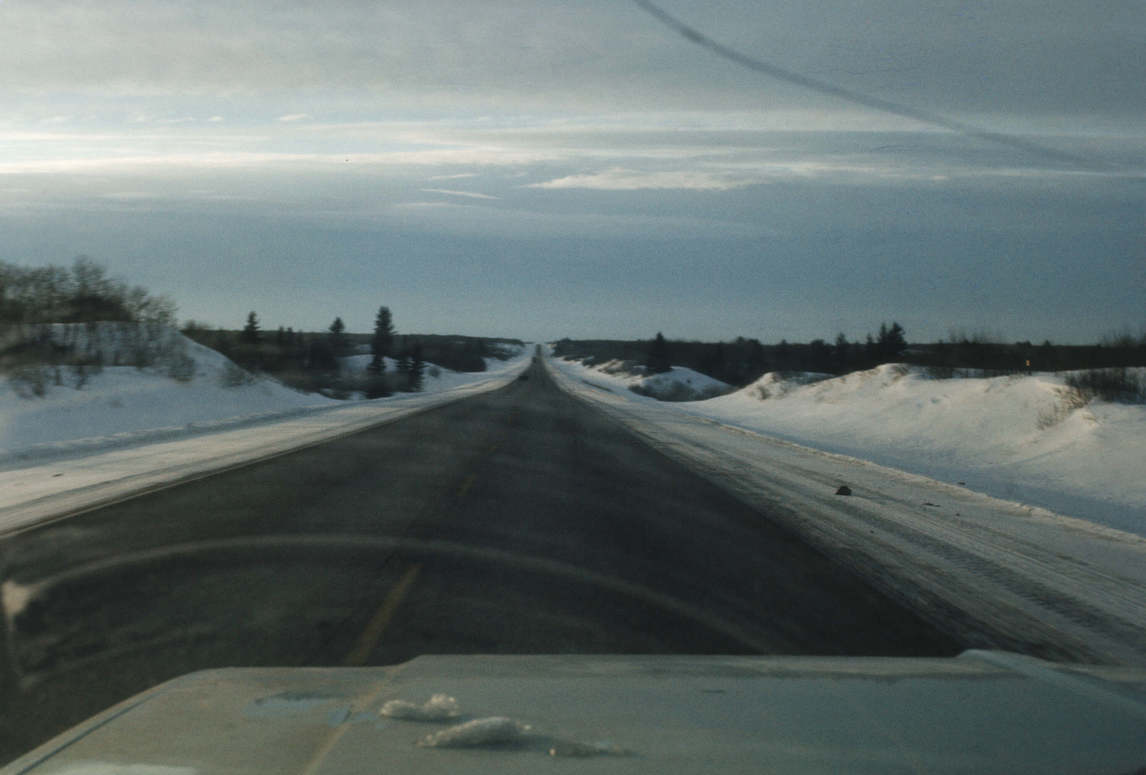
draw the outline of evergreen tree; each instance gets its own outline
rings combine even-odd
[[[403,350],[398,357],[396,367],[400,379],[399,389],[405,390],[409,390],[411,367],[412,363],[409,351]]]
[[[366,399],[375,399],[389,396],[392,394],[389,385],[385,376],[380,373],[372,373],[367,378],[364,390]]]
[[[391,395],[390,383],[385,373],[385,362],[382,356],[375,354],[366,370],[367,374],[365,388],[364,387],[366,398],[371,399],[383,397]]]
[[[376,360],[392,354],[394,330],[391,313],[388,307],[382,305],[377,312],[371,346],[371,351]]]
[[[836,369],[839,373],[844,373],[848,371],[850,359],[850,345],[844,333],[840,332],[836,338],[833,353],[833,357]]]
[[[329,328],[329,342],[332,355],[336,358],[345,355],[348,348],[348,344],[345,332],[345,325],[340,317],[336,317]]]
[[[774,366],[777,371],[789,371],[796,370],[791,344],[785,339],[782,338],[775,351],[776,359]]]
[[[257,316],[255,312],[251,311],[248,315],[246,324],[242,330],[240,338],[244,343],[251,344],[258,344],[261,337],[259,324]]]
[[[768,362],[765,350],[761,342],[757,339],[753,338],[750,342],[749,363],[749,369],[748,380],[755,380],[768,371]]]
[[[832,361],[832,353],[831,349],[823,339],[817,338],[809,343],[808,352],[808,359],[807,370],[818,372],[822,373],[831,371]]]
[[[409,390],[416,392],[423,390],[423,383],[425,367],[422,348],[420,344],[415,344],[412,349],[410,357],[409,376]]]
[[[722,341],[711,345],[706,345],[701,353],[699,371],[712,377],[727,382],[731,381],[728,375],[728,355]]]
[[[662,333],[658,332],[655,338],[650,345],[646,362],[646,367],[649,373],[663,373],[671,370],[671,360],[668,345]]]
[[[906,348],[905,330],[894,320],[890,328],[885,324],[881,324],[877,346],[881,360],[887,362],[896,360]]]

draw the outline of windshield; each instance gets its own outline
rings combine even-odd
[[[1057,660],[1136,664],[1146,661],[1146,494],[1141,481],[1146,375],[1144,187],[1146,19],[1135,2],[683,2],[287,2],[0,0],[0,537],[4,636],[0,760],[4,762],[118,700],[176,675],[214,666],[390,665],[422,654],[579,653],[949,656],[968,648],[999,648]]]

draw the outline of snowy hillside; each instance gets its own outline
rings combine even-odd
[[[630,361],[611,360],[591,367],[598,378],[616,387],[630,390],[636,393],[667,401],[694,401],[721,395],[732,388],[725,383],[686,367],[674,366],[666,373],[646,374],[644,368]]]
[[[159,351],[147,359],[152,363],[140,369],[130,365],[107,365],[81,373],[71,367],[49,368],[43,396],[34,395],[20,379],[0,379],[0,463],[88,452],[128,444],[166,439],[346,406],[345,402],[288,388],[273,379],[247,373],[221,354],[169,329],[143,338],[136,336],[137,327],[111,323],[92,326],[53,326],[53,337],[67,337],[80,353],[98,349],[104,364],[130,363],[141,341],[159,342]],[[471,383],[486,375],[460,374],[428,364],[424,392],[435,393]]]
[[[901,365],[886,365],[870,370],[832,378],[816,374],[767,374],[751,385],[733,393],[706,400],[672,405],[681,411],[824,450],[849,455],[980,491],[997,497],[1032,504],[1146,536],[1146,405],[1094,401],[1078,407],[1060,374],[1038,374],[985,378],[931,379],[923,370]],[[610,373],[555,359],[564,371],[616,392],[619,383]]]

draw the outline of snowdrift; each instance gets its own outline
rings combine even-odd
[[[958,376],[948,379],[932,379],[923,368],[890,364],[838,377],[811,373],[769,373],[745,388],[707,400],[674,404],[682,411],[740,428],[968,487],[987,494],[1093,520],[1112,527],[1146,536],[1146,405],[1107,402],[1095,399],[1085,404],[1065,382],[1066,374],[1040,373],[996,377]],[[597,367],[554,360],[585,381],[606,388],[616,379]]]
[[[666,373],[646,374],[644,367],[630,361],[611,360],[591,367],[582,367],[593,371],[596,384],[613,389],[626,389],[638,394],[664,401],[692,401],[710,398],[727,392],[732,388],[728,384],[686,367],[674,366]]]

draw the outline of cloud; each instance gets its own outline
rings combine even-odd
[[[284,123],[294,123],[313,119],[313,116],[307,113],[293,113],[280,116],[275,120]]]
[[[167,198],[166,194],[144,191],[121,191],[102,194],[101,198],[114,201],[125,202],[143,202]]]
[[[406,227],[428,231],[436,234],[447,233],[476,237],[547,239],[579,238],[608,239],[693,239],[706,238],[729,239],[750,239],[775,236],[777,231],[758,223],[746,224],[714,218],[708,219],[682,214],[659,216],[589,212],[573,213],[567,212],[555,213],[516,208],[493,207],[477,204],[462,204],[447,202],[411,201],[393,205],[379,213],[380,217]]]
[[[207,123],[220,123],[225,121],[224,117],[219,115],[213,115],[207,119]]]
[[[428,193],[436,193],[455,196],[487,200],[496,200],[500,197],[480,193],[436,188],[422,188],[421,191]]]
[[[590,189],[616,191],[632,191],[646,189],[663,190],[668,189],[702,191],[723,191],[751,185],[760,181],[719,173],[700,171],[680,171],[644,172],[621,168],[613,168],[599,173],[576,174],[538,183],[529,184],[529,188],[554,189]]]

